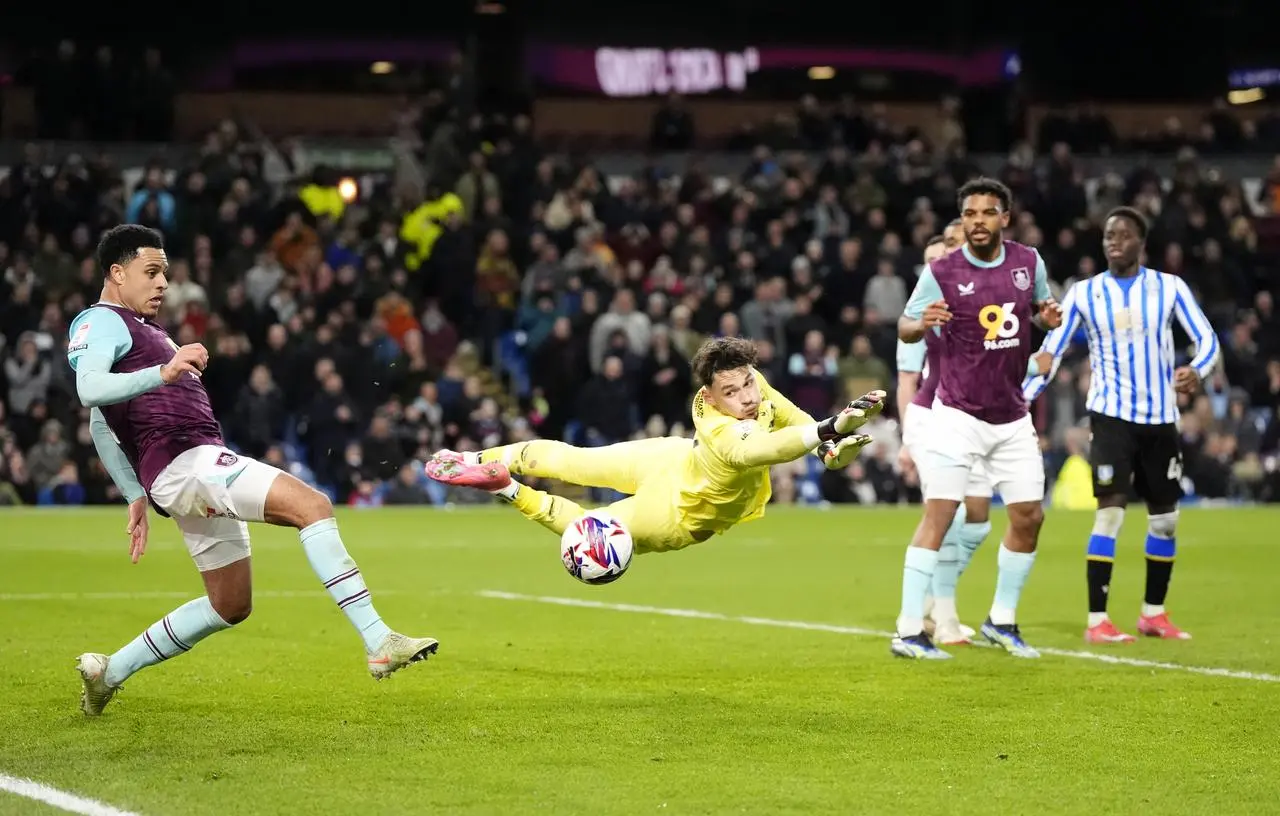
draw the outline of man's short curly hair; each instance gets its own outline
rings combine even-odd
[[[1013,198],[1011,190],[1006,185],[995,179],[987,177],[978,177],[970,180],[960,187],[957,193],[957,207],[963,210],[965,200],[969,197],[975,195],[989,195],[999,199],[1003,213],[1011,210]]]
[[[1113,217],[1123,218],[1131,222],[1134,228],[1137,232],[1140,240],[1145,241],[1148,235],[1149,229],[1149,225],[1147,220],[1140,211],[1130,206],[1120,206],[1109,212],[1105,220],[1109,221]]]
[[[696,383],[700,386],[710,386],[716,373],[754,366],[758,363],[758,351],[753,341],[739,337],[722,337],[708,340],[698,349],[691,362],[692,372]]]

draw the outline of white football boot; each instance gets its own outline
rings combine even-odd
[[[430,638],[411,638],[393,631],[384,638],[377,649],[368,655],[368,666],[370,673],[375,680],[381,680],[409,664],[425,660],[431,655],[436,653],[439,645],[437,640]]]
[[[77,660],[77,668],[82,678],[83,686],[81,709],[86,716],[99,716],[118,690],[120,686],[109,686],[106,682],[105,677],[110,659],[107,655],[94,653],[81,654]]]

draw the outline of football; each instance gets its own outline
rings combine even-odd
[[[567,571],[575,578],[587,584],[598,585],[611,583],[621,577],[629,567],[633,554],[633,542],[630,534],[620,521],[605,513],[592,511],[575,521],[563,532],[561,544],[563,563]]]

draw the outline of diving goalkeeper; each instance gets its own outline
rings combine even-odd
[[[676,550],[705,541],[737,524],[762,517],[771,495],[769,468],[814,453],[833,471],[847,467],[871,438],[855,432],[883,409],[885,392],[875,390],[819,423],[770,386],[756,369],[757,353],[753,342],[738,337],[707,340],[691,361],[695,379],[701,386],[691,404],[696,438],[666,437],[624,442],[597,448],[579,448],[558,441],[536,440],[470,453],[439,451],[426,466],[427,475],[440,482],[486,490],[515,506],[525,516],[559,535],[586,511],[572,501],[525,486],[511,477],[549,478],[589,487],[608,488],[629,495],[606,509],[630,531],[637,553]]]

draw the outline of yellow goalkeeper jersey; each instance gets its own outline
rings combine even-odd
[[[799,426],[810,425],[815,420],[770,386],[759,371],[753,371],[760,387],[761,401],[755,419],[741,420],[722,413],[705,399],[705,387],[695,394],[692,406],[693,423],[696,431],[694,445],[676,478],[678,486],[678,505],[686,530],[721,533],[738,523],[761,517],[771,496],[770,466],[799,458],[808,450],[801,437]]]

